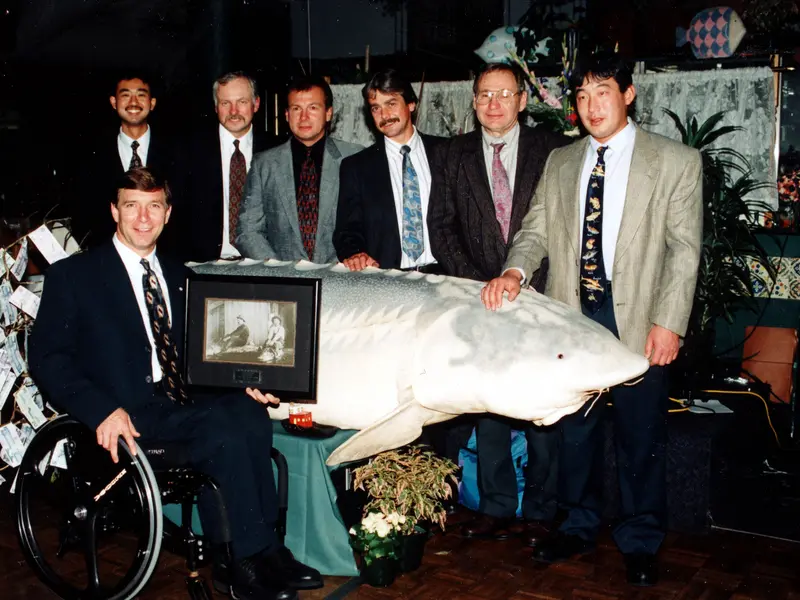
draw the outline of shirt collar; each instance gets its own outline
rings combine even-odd
[[[507,145],[513,145],[519,137],[520,127],[519,122],[516,122],[512,128],[501,137],[494,137],[488,134],[485,129],[481,128],[483,142],[486,149],[492,150],[492,144],[500,143],[504,143]]]
[[[148,126],[144,134],[139,138],[135,140],[123,132],[121,127],[119,133],[119,138],[126,146],[130,147],[134,140],[139,142],[139,147],[149,146],[150,137],[151,133],[151,129],[148,124]]]
[[[602,145],[606,146],[610,149],[612,154],[618,154],[624,150],[634,139],[636,126],[629,116],[627,120],[627,125],[604,144],[597,142],[593,137],[589,136],[591,151],[596,154],[598,148]]]
[[[410,146],[411,152],[415,152],[421,142],[421,138],[415,126],[413,126],[413,132],[411,137],[405,144],[401,144],[390,139],[384,136],[385,143],[388,150],[393,151],[399,154],[401,151],[402,146]]]
[[[220,142],[223,147],[232,146],[235,140],[240,140],[240,150],[244,150],[246,148],[252,148],[253,138],[253,126],[251,122],[250,128],[246,134],[240,138],[237,138],[221,124],[219,126],[219,132]]]
[[[143,258],[147,259],[151,266],[151,268],[155,269],[157,264],[155,255],[156,253],[155,248],[151,253],[144,257],[139,256],[139,255],[121,241],[116,232],[113,236],[113,243],[127,270],[136,269],[141,269],[142,267],[140,263]]]
[[[293,153],[299,153],[304,156],[310,148],[313,157],[321,157],[324,151],[325,146],[327,142],[327,133],[319,140],[309,147],[304,144],[293,135],[290,139],[290,145]]]

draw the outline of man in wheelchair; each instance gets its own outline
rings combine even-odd
[[[146,167],[129,170],[119,182],[117,199],[109,206],[117,227],[114,237],[105,244],[52,265],[47,272],[41,304],[29,344],[29,366],[36,381],[50,401],[95,431],[97,441],[118,462],[118,444],[123,442],[135,452],[134,440],[181,445],[189,459],[189,466],[217,480],[227,507],[233,557],[232,573],[225,573],[217,559],[214,563],[214,586],[242,599],[296,599],[296,590],[323,586],[319,572],[299,562],[276,538],[277,501],[271,461],[272,429],[267,408],[280,402],[273,395],[254,389],[219,397],[196,394],[188,397],[181,374],[180,342],[184,333],[186,267],[156,252],[156,244],[172,212],[169,184]],[[201,495],[198,504],[203,527],[211,536],[220,530],[219,511],[211,499]]]

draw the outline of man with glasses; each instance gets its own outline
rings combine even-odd
[[[512,240],[526,212],[550,151],[569,140],[540,128],[533,129],[519,124],[519,115],[527,105],[525,74],[515,66],[501,63],[486,64],[475,79],[473,104],[481,129],[452,139],[442,163],[444,173],[434,179],[428,215],[428,224],[433,254],[446,274],[487,282],[500,275]],[[465,526],[463,532],[468,537],[487,537],[502,539],[523,534],[529,544],[534,545],[548,532],[550,521],[555,517],[558,437],[555,429],[515,423],[492,416],[479,418],[477,424],[478,479],[481,501],[479,518]],[[525,430],[528,443],[528,461],[523,506],[524,523],[514,521],[518,503],[516,478],[511,453],[511,428]],[[532,281],[545,281],[534,274]]]

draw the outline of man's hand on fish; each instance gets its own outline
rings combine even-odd
[[[519,294],[521,289],[522,273],[516,269],[510,269],[501,276],[490,280],[481,290],[481,299],[486,308],[490,310],[496,310],[502,306],[503,296],[507,291],[509,301],[514,301]]]
[[[361,252],[348,258],[343,261],[344,265],[351,271],[360,271],[369,266],[379,267],[379,263],[365,252]]]

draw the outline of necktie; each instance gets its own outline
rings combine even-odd
[[[239,147],[239,139],[233,141],[235,149],[231,157],[229,176],[229,240],[232,245],[235,241],[236,237],[236,229],[241,205],[241,201],[247,174],[246,160]]]
[[[605,171],[604,155],[608,146],[601,146],[597,148],[598,157],[597,162],[591,173],[587,190],[581,252],[580,270],[581,284],[581,299],[585,308],[593,314],[597,312],[605,300],[607,283],[602,248],[602,207]]]
[[[170,319],[161,286],[155,273],[146,259],[142,258],[140,263],[145,270],[142,281],[145,297],[145,301],[151,325],[157,357],[163,373],[162,381],[166,394],[172,401],[182,405],[189,403],[182,377],[178,369],[178,354],[177,347],[171,335]]]
[[[412,261],[416,261],[422,254],[424,250],[424,237],[422,215],[421,197],[418,178],[410,156],[411,149],[408,145],[401,146],[402,162],[402,204],[403,211],[402,250]]]
[[[318,177],[315,163],[311,155],[311,148],[308,148],[306,158],[301,167],[299,187],[297,193],[297,205],[299,228],[303,245],[309,260],[313,260],[313,256],[318,222],[318,194],[319,188]]]
[[[138,141],[134,140],[131,144],[132,154],[131,160],[129,165],[129,169],[139,168],[143,166],[142,160],[141,159],[137,152],[137,150],[140,145]]]
[[[497,220],[500,226],[504,242],[508,241],[512,203],[512,195],[508,175],[501,161],[500,152],[506,143],[491,143],[494,153],[492,163],[492,190]]]

